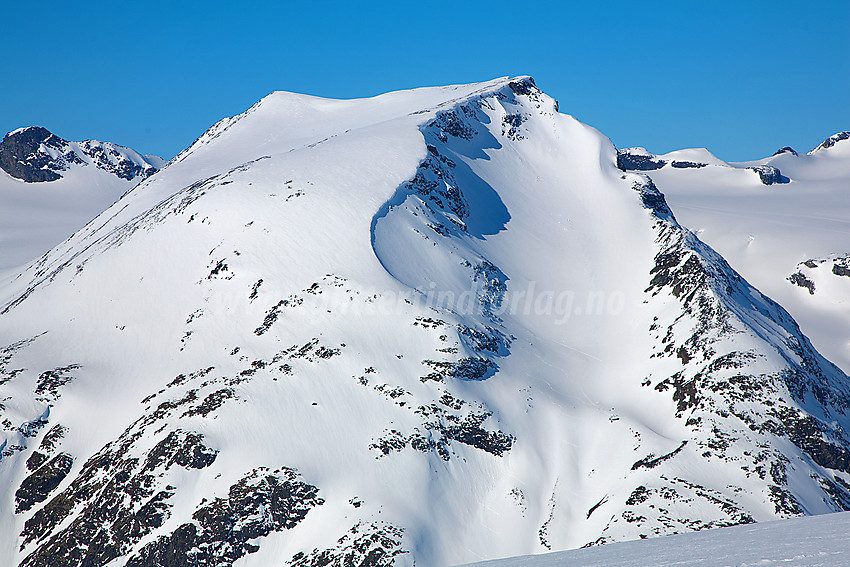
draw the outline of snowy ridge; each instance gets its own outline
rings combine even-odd
[[[753,284],[788,309],[819,350],[846,372],[850,370],[850,334],[845,323],[849,315],[847,299],[850,294],[850,278],[844,275],[848,257],[847,236],[850,227],[845,189],[850,183],[850,143],[843,134],[836,134],[806,155],[787,148],[766,159],[732,164],[738,167],[773,166],[792,179],[789,184],[766,186],[760,185],[739,170],[703,168],[698,170],[674,169],[669,167],[647,172],[669,200],[680,221],[713,247]]]
[[[683,227],[649,177],[617,169],[618,153],[604,135],[566,115],[525,76],[472,85],[412,90],[349,102],[275,92],[240,116],[219,123],[156,175],[142,182],[88,225],[27,269],[0,293],[0,384],[2,429],[0,551],[27,566],[49,565],[58,556],[69,565],[155,565],[168,557],[175,565],[445,565],[850,508],[847,377],[817,353],[785,310],[750,286],[719,255]]]
[[[699,170],[708,166],[711,170],[717,168],[725,168],[726,172],[716,172],[715,175],[724,175],[730,179],[736,179],[739,184],[751,184],[758,182],[764,185],[768,185],[788,183],[790,179],[784,176],[778,168],[761,162],[734,164],[727,163],[716,157],[704,148],[679,150],[659,156],[654,155],[643,148],[627,148],[618,152],[618,167],[625,171],[653,171],[667,167],[676,170]]]
[[[835,134],[826,139],[823,143],[809,153],[811,155],[815,152],[826,150],[834,147],[840,142],[845,142],[850,139],[850,132],[844,131]],[[849,151],[847,143],[841,144],[841,149],[845,153]]]

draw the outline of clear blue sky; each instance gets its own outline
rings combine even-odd
[[[850,129],[850,5],[849,0],[791,1],[586,1],[581,3],[546,1],[433,2],[379,1],[224,2],[213,0],[189,6],[179,2],[9,2],[0,15],[3,60],[0,86],[0,134],[24,125],[42,125],[66,139],[102,139],[170,158],[222,117],[238,114],[274,89],[338,98],[362,97],[419,86],[476,82],[507,75],[532,75],[541,89],[561,102],[559,108],[607,134],[618,147],[641,145],[658,154],[686,147],[706,147],[725,160],[756,159],[787,145],[807,152],[832,133]]]

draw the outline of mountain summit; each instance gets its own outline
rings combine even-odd
[[[817,352],[785,310],[747,283],[715,252],[681,225],[649,177],[617,168],[618,152],[604,135],[568,116],[526,76],[477,84],[403,91],[360,100],[333,100],[275,92],[239,116],[222,120],[175,159],[0,289],[0,444],[0,552],[25,566],[282,565],[445,565],[850,508],[850,381]]]

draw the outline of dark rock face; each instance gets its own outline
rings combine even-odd
[[[509,352],[509,348],[511,344],[511,340],[498,330],[487,326],[480,330],[471,328],[464,325],[458,325],[458,331],[465,343],[469,345],[472,350],[482,353],[490,353],[496,355],[502,356]],[[492,281],[497,283],[499,289],[499,293],[504,294],[505,288],[504,280],[494,278]],[[501,296],[499,298],[501,302]]]
[[[35,504],[46,500],[49,495],[64,479],[70,471],[74,461],[72,456],[66,453],[61,453],[24,479],[16,493],[16,513],[27,511]]]
[[[145,546],[126,563],[127,567],[188,567],[198,565],[232,566],[239,558],[260,549],[250,541],[266,536],[273,532],[292,528],[305,518],[309,510],[325,502],[317,496],[319,489],[302,481],[294,470],[285,468],[274,471],[261,468],[252,471],[231,487],[227,498],[218,498],[198,508],[191,517],[195,522],[182,524],[169,536],[163,536]]]
[[[42,400],[46,402],[54,401],[60,397],[59,390],[74,379],[71,372],[80,368],[79,364],[72,364],[70,365],[43,372],[38,378],[35,394]]]
[[[217,456],[217,451],[210,449],[203,445],[201,435],[193,433],[188,433],[178,430],[170,433],[166,438],[162,440],[150,451],[145,462],[144,470],[153,470],[159,468],[170,468],[173,463],[187,469],[201,469],[211,465]]]
[[[684,440],[675,450],[662,456],[656,457],[652,454],[634,463],[631,470],[636,470],[640,468],[645,468],[649,469],[654,468],[663,462],[674,457],[684,448],[688,441]]]
[[[850,269],[847,265],[848,258],[843,258],[836,261],[833,265],[832,269],[832,273],[838,276],[850,277]]]
[[[517,81],[510,82],[509,86],[514,93],[518,95],[531,95],[537,92],[537,88],[532,77],[527,77]]]
[[[56,172],[66,169],[63,164],[53,160],[49,154],[38,151],[41,145],[59,150],[67,146],[67,141],[57,137],[42,127],[31,127],[6,136],[0,144],[0,167],[12,176],[27,182],[44,182],[58,180],[62,176]]]
[[[619,150],[617,157],[617,167],[624,171],[632,170],[643,171],[650,171],[659,169],[665,166],[667,162],[650,155],[649,156],[629,153],[628,150]]]
[[[772,166],[763,165],[761,166],[757,166],[746,168],[756,172],[764,185],[780,184],[787,183],[791,180],[790,179],[782,175],[779,169]]]
[[[339,539],[335,547],[323,550],[315,549],[309,554],[302,552],[297,553],[288,563],[291,567],[388,567],[395,564],[395,557],[407,553],[401,546],[403,534],[403,529],[385,522],[377,522],[365,523],[361,522],[353,527]]]
[[[490,376],[494,373],[496,366],[494,362],[486,359],[475,357],[467,357],[455,363],[454,362],[448,372],[450,376],[467,380],[481,380]]]
[[[252,471],[231,487],[227,498],[217,498],[208,504],[198,508],[192,516],[195,523],[184,523],[169,536],[163,536],[145,546],[127,562],[127,567],[188,567],[196,565],[210,565],[231,566],[240,558],[260,548],[249,541],[266,536],[273,532],[292,528],[305,518],[310,509],[325,502],[317,497],[318,491],[316,487],[301,481],[294,470],[285,468],[274,471],[261,468]]]
[[[393,452],[402,451],[408,447],[424,453],[433,452],[445,461],[449,461],[455,452],[452,448],[452,442],[464,444],[500,457],[511,450],[514,441],[513,437],[499,430],[491,431],[485,429],[484,422],[493,414],[479,405],[455,398],[446,392],[439,404],[420,405],[414,412],[424,419],[420,427],[415,427],[413,433],[407,436],[395,429],[386,431],[383,437],[376,440],[370,445],[371,449],[379,451],[381,456],[386,456]],[[467,405],[471,406],[469,410],[461,411]]]
[[[788,146],[785,146],[776,151],[773,155],[774,156],[779,155],[785,153],[789,153],[795,156],[800,155],[794,149]]]
[[[88,158],[95,167],[113,174],[121,179],[130,180],[140,177],[146,178],[158,170],[146,163],[139,164],[126,157],[113,144],[97,142],[92,140],[81,142],[76,150],[69,142],[53,134],[43,127],[29,127],[7,135],[0,144],[0,167],[10,175],[25,182],[48,182],[57,180],[63,177],[62,172],[68,170],[72,164],[84,166],[89,165]]]
[[[809,416],[803,419],[791,421],[787,427],[790,439],[799,447],[812,457],[817,464],[827,468],[846,472],[850,471],[850,452],[845,448],[829,442],[823,438],[822,432],[823,426],[813,417]]]
[[[669,207],[663,194],[657,188],[651,179],[647,177],[644,183],[638,183],[633,186],[634,191],[639,192],[643,206],[648,209],[652,210],[655,215],[660,218],[673,220],[674,216],[672,211]]]
[[[87,461],[71,484],[39,509],[24,525],[22,547],[36,541],[40,544],[20,565],[30,567],[58,567],[101,566],[129,552],[133,544],[163,524],[170,515],[170,501],[177,489],[170,485],[162,486],[158,480],[164,472],[176,465],[188,470],[206,468],[216,459],[217,451],[204,446],[201,435],[180,430],[173,431],[155,445],[144,459],[127,455],[127,451],[142,434],[131,427],[121,439],[107,445]],[[61,454],[31,475],[32,481],[26,481],[17,495],[20,507],[35,504],[47,488],[54,489],[71,468]],[[59,529],[61,523],[72,514],[76,514],[73,521],[65,528]],[[42,474],[38,473],[55,461],[56,465]],[[31,487],[22,492],[24,485]]]
[[[702,168],[707,166],[709,164],[699,162],[683,161],[679,161],[675,160],[670,164],[674,168]]]
[[[801,272],[796,272],[787,278],[788,281],[796,285],[804,288],[809,291],[810,295],[814,295],[815,291],[815,285],[813,281],[809,279]]]
[[[510,139],[515,141],[524,139],[524,137],[519,130],[525,119],[525,118],[520,112],[515,114],[509,114],[504,116],[502,120],[502,125],[503,135],[507,136]]]
[[[54,453],[56,449],[67,432],[67,428],[61,425],[56,425],[49,430],[42,440],[38,448],[28,459],[26,464],[27,470],[31,472],[35,471],[45,463]]]

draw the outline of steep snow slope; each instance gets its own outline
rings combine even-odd
[[[849,508],[848,378],[816,353],[785,311],[744,282],[717,254],[680,226],[649,178],[617,170],[617,153],[605,136],[565,115],[527,77],[472,85],[414,90],[347,102],[275,92],[241,115],[218,123],[158,174],[146,180],[0,291],[0,384],[2,432],[0,550],[24,565],[196,565],[448,564]]]
[[[850,141],[846,132],[834,136],[807,154],[799,154],[790,148],[784,148],[768,159],[730,164],[691,154],[687,159],[719,166],[695,169],[667,167],[648,172],[676,212],[678,219],[723,255],[747,280],[788,309],[822,353],[846,371],[850,370],[850,279],[850,208],[846,193],[850,185]],[[775,167],[790,183],[764,185],[748,167]],[[681,151],[654,158],[672,163],[681,158]],[[695,154],[706,150],[683,150]]]
[[[29,127],[10,132],[0,143],[0,281],[27,262],[34,260],[72,234],[114,202],[126,191],[165,165],[157,156],[142,156],[130,149],[107,142],[89,140],[82,142],[69,142],[40,127]]]
[[[619,543],[590,549],[551,553],[476,563],[476,567],[641,567],[719,566],[747,566],[842,567],[850,565],[850,546],[847,541],[847,534],[850,529],[850,512],[813,517],[789,519],[752,525],[731,527],[699,533],[685,534],[650,540]]]

